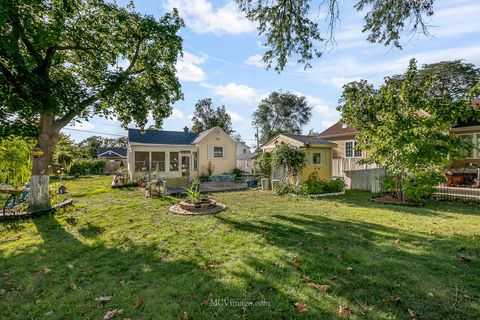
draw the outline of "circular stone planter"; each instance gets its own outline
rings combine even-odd
[[[369,198],[374,202],[390,205],[394,205],[412,207],[423,207],[425,203],[419,202],[413,202],[401,201],[395,198],[391,197],[379,196]]]
[[[218,203],[216,201],[208,199],[209,200],[204,200],[199,203],[191,203],[185,200],[170,207],[169,210],[171,213],[185,215],[201,215],[212,214],[217,213],[224,210],[226,207],[224,204]]]

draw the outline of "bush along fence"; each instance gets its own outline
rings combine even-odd
[[[345,185],[343,179],[339,178],[336,178],[332,180],[323,180],[316,177],[312,175],[305,183],[298,185],[289,185],[285,183],[282,183],[275,187],[274,192],[278,195],[286,195],[310,197],[318,197],[340,195],[345,193]]]

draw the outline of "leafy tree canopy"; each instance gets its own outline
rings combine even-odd
[[[339,1],[335,0],[316,1],[312,0],[235,0],[248,19],[257,23],[259,33],[265,37],[265,45],[268,49],[262,58],[269,68],[275,64],[275,70],[279,72],[283,70],[290,56],[294,56],[299,64],[303,64],[306,68],[310,66],[309,61],[322,55],[323,46],[334,41],[334,30],[340,18]],[[391,0],[357,0],[353,5],[356,10],[366,12],[362,32],[368,33],[367,40],[371,42],[394,46],[401,49],[400,37],[404,33],[419,33],[428,34],[425,19],[433,14],[433,8],[434,0],[405,1]],[[322,16],[326,17],[324,21],[319,21]]]
[[[448,163],[447,157],[460,157],[462,148],[469,147],[457,137],[449,133],[449,129],[457,123],[458,119],[480,119],[480,112],[472,103],[473,98],[478,97],[480,84],[478,84],[458,99],[454,93],[443,92],[439,95],[432,95],[435,84],[435,77],[426,79],[424,74],[417,70],[415,60],[411,60],[407,73],[400,77],[387,77],[384,84],[377,88],[363,80],[345,85],[339,109],[344,120],[359,131],[357,138],[359,150],[368,150],[368,156],[364,162],[377,163],[397,178],[398,196],[403,197],[402,185],[408,174],[424,176],[434,173],[441,173]]]
[[[158,127],[171,112],[171,104],[183,97],[174,67],[181,50],[181,39],[177,34],[183,23],[176,12],[166,14],[158,20],[151,16],[147,16],[137,13],[131,4],[125,8],[119,7],[115,2],[98,0],[53,1],[49,0],[28,1],[14,0],[0,0],[0,136],[11,134],[37,137],[39,147],[44,151],[44,156],[33,159],[30,205],[40,207],[49,206],[48,181],[48,168],[61,129],[73,120],[85,119],[95,114],[105,116],[115,115],[124,126],[132,122],[143,128],[147,122],[148,114],[152,114]]]
[[[80,152],[79,148],[71,138],[71,137],[65,134],[61,133],[59,140],[56,145],[52,158],[52,165],[58,169],[63,168],[64,171],[68,171],[68,170],[74,162],[75,160],[79,158]]]
[[[195,104],[195,109],[192,120],[193,124],[191,131],[198,133],[217,126],[221,127],[227,134],[231,134],[235,131],[232,128],[231,116],[227,112],[225,106],[214,107],[211,98],[207,98],[201,99]]]
[[[265,143],[278,133],[301,134],[303,128],[310,120],[312,107],[308,105],[305,97],[288,92],[283,92],[272,92],[266,99],[262,100],[253,115],[253,120],[252,124],[260,129],[260,142]]]
[[[31,139],[24,139],[10,136],[0,141],[0,183],[3,184],[7,183],[16,186],[26,183],[29,180],[31,171],[31,163],[30,150],[34,145],[34,141]]]

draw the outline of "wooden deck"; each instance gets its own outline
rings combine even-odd
[[[232,191],[236,191],[248,189],[245,183],[220,182],[203,182],[205,183],[201,183],[199,188],[200,192],[217,192]]]

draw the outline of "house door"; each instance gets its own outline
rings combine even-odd
[[[181,157],[181,161],[182,177],[189,177],[190,175],[190,155],[182,155]]]

